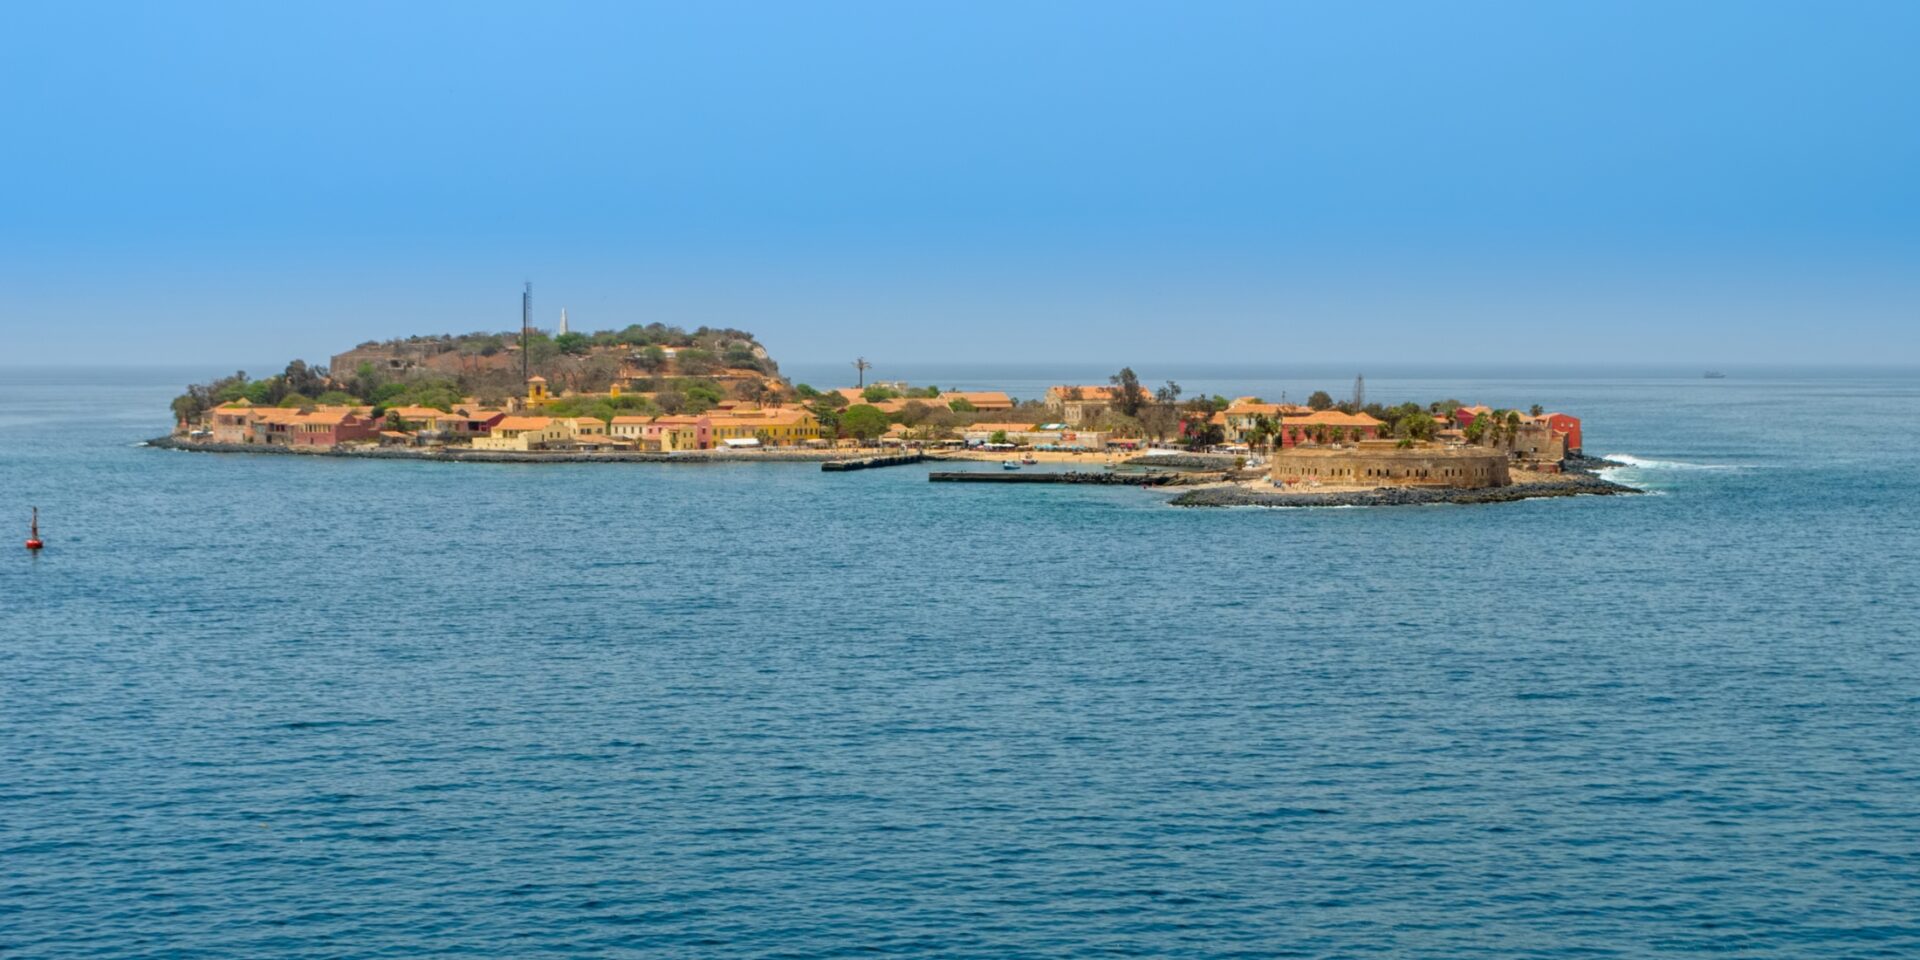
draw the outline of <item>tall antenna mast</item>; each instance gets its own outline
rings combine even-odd
[[[864,375],[867,370],[871,368],[871,364],[863,357],[858,357],[853,363],[858,372],[859,378],[858,386],[864,388]]]
[[[523,371],[523,383],[530,378],[529,363],[530,344],[529,344],[531,308],[531,282],[527,281],[523,293],[523,322],[520,343]]]

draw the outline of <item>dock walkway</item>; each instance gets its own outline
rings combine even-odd
[[[888,455],[854,459],[823,462],[821,468],[823,472],[839,472],[870,469],[883,467],[918,463],[928,459],[926,454],[910,454]]]
[[[982,470],[978,471],[936,471],[929,474],[929,481],[937,482],[1118,485],[1129,486],[1158,486],[1174,481],[1174,477],[1162,474],[1136,474],[1096,473],[1072,471],[1062,472],[1008,472]]]

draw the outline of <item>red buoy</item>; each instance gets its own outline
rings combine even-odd
[[[44,542],[40,537],[37,524],[37,507],[34,507],[32,515],[29,538],[25,542],[26,548],[31,551],[38,551],[44,547]]]

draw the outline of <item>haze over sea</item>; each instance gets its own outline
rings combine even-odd
[[[37,503],[50,547],[35,557],[0,549],[0,949],[4,957],[845,956],[1893,957],[1920,954],[1920,454],[1904,432],[1920,403],[1920,375],[1897,373],[1480,377],[1369,373],[1369,398],[1540,404],[1584,417],[1588,451],[1632,463],[1617,475],[1651,495],[1387,509],[1181,510],[1143,489],[930,485],[921,466],[827,476],[812,465],[481,465],[178,453],[146,449],[180,384],[225,370],[0,370],[0,521],[15,539]],[[1141,369],[1227,396],[1347,388],[1346,377]],[[1080,371],[884,371],[950,387],[1004,388],[1024,397]],[[839,370],[789,370],[821,387],[846,382]]]

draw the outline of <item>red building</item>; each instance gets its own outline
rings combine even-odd
[[[1581,421],[1577,417],[1557,412],[1541,414],[1537,417],[1522,415],[1523,420],[1546,424],[1549,428],[1566,437],[1565,449],[1570,453],[1582,450]],[[1463,431],[1480,414],[1494,415],[1498,412],[1486,406],[1477,405],[1468,407],[1460,407],[1453,412],[1453,419]]]
[[[1554,412],[1544,414],[1535,419],[1546,424],[1553,430],[1566,436],[1566,447],[1569,452],[1575,452],[1583,450],[1580,419],[1563,413]]]
[[[1459,407],[1453,413],[1453,417],[1459,428],[1465,430],[1480,414],[1492,415],[1494,411],[1489,407],[1481,405]]]
[[[290,445],[298,446],[333,446],[346,441],[376,439],[384,423],[383,419],[357,413],[352,407],[324,407],[292,417],[288,427]]]

